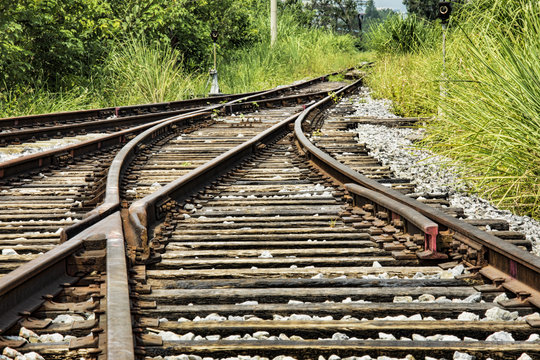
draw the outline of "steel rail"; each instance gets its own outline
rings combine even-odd
[[[8,132],[0,132],[0,143],[7,143],[10,141],[23,141],[37,137],[57,135],[59,133],[64,134],[75,133],[83,131],[88,132],[97,130],[102,131],[113,128],[124,127],[130,127],[144,124],[153,121],[168,119],[180,115],[204,110],[204,107],[195,108],[152,113],[101,120],[90,121],[31,129],[27,129]],[[267,105],[283,102],[294,102],[302,99],[305,95],[292,95],[278,98],[270,97],[268,95],[276,95],[275,93],[259,96],[260,93],[256,93],[254,98],[250,96],[251,100],[257,102],[262,102]],[[244,102],[236,103],[230,111],[237,108],[243,104],[243,106],[250,106],[246,99]],[[309,94],[313,96],[317,94],[323,98],[327,94],[326,90]],[[227,104],[234,104],[231,101]]]
[[[162,122],[176,119],[198,114],[205,111],[222,111],[228,113],[242,110],[255,108],[261,101],[268,106],[289,101],[293,102],[308,96],[319,98],[325,97],[326,92],[318,92],[310,94],[295,95],[285,98],[269,98],[271,97],[290,90],[305,87],[322,80],[326,77],[320,77],[300,84],[274,89],[237,99],[227,103],[214,105],[188,113],[162,119],[110,134],[101,138],[84,141],[76,144],[68,145],[55,149],[42,152],[21,157],[0,163],[0,179],[10,178],[28,172],[35,172],[44,167],[57,164],[61,158],[66,156],[71,159],[94,151],[101,150],[120,144],[126,143],[126,137],[137,134]]]
[[[322,82],[327,81],[328,77],[334,75],[341,73],[335,72],[305,81],[295,85],[291,85],[273,89],[260,91],[237,94],[232,94],[209,97],[166,102],[124,106],[74,111],[61,112],[46,114],[30,115],[6,118],[0,118],[0,129],[18,127],[33,126],[61,122],[88,120],[113,116],[121,117],[130,116],[143,113],[153,113],[157,115],[158,109],[173,110],[182,110],[190,107],[193,111],[201,107],[205,107],[212,104],[223,103],[227,103],[239,99],[267,93],[272,90],[274,94],[280,94],[291,89],[302,89],[318,82]]]
[[[141,134],[122,149],[115,159],[109,171],[105,201],[103,205],[90,212],[84,220],[66,229],[63,235],[64,243],[36,259],[25,264],[11,273],[0,279],[0,300],[2,314],[0,331],[12,326],[20,317],[17,309],[27,311],[36,309],[43,301],[41,296],[58,294],[61,289],[60,284],[74,282],[79,278],[68,274],[67,258],[84,249],[85,240],[97,234],[106,238],[107,250],[106,262],[107,284],[107,358],[131,360],[135,358],[131,327],[129,293],[124,238],[120,213],[119,185],[122,173],[129,162],[124,161],[134,155],[138,148],[137,140],[148,141],[164,133],[179,122],[206,118],[211,114],[207,111],[196,112],[142,125],[136,128]],[[27,171],[37,166],[52,164],[59,155],[68,154],[71,158],[85,153],[84,149],[105,149],[109,143],[115,144],[124,142],[127,135],[135,133],[132,128],[100,139],[89,141],[40,154],[24,157],[18,166],[14,166],[15,160],[0,169],[0,179]],[[257,146],[262,143],[268,143],[287,130],[287,126],[293,122],[297,114],[276,125],[246,143],[246,149],[234,152],[235,156],[247,150],[246,156],[256,150]],[[254,104],[240,103],[259,99],[285,90],[281,88],[215,106],[206,109],[222,109],[227,112],[248,108],[252,108]],[[298,86],[305,87],[316,80],[311,80]],[[282,99],[272,99],[271,101],[285,101]],[[321,93],[310,96],[322,96]],[[22,302],[21,297],[27,300]]]
[[[157,191],[133,203],[129,209],[129,222],[135,232],[140,240],[140,245],[143,246],[148,243],[152,224],[161,217],[162,211],[160,207],[171,199],[179,201],[184,199],[205,186],[210,182],[232,169],[240,162],[255,152],[260,145],[270,143],[280,135],[286,132],[290,124],[292,124],[299,114],[295,114],[264,131],[258,135],[226,152],[174,181],[164,186]]]
[[[106,221],[92,225],[69,240],[52,249],[42,256],[20,266],[0,279],[0,333],[11,327],[20,317],[19,312],[26,312],[35,310],[43,301],[42,296],[47,295],[56,295],[62,290],[60,284],[67,283],[73,283],[80,278],[78,273],[68,273],[68,258],[84,249],[85,240],[97,235],[104,236],[109,240],[116,236],[118,227],[108,219]]]
[[[112,146],[125,143],[128,136],[136,134],[163,121],[161,120],[153,122],[117,132],[100,138],[85,141],[70,145],[63,146],[58,148],[21,157],[0,163],[0,179],[4,179],[16,176],[24,173],[33,172],[45,167],[58,164],[61,158],[66,156],[71,159],[99,150],[104,150]]]
[[[345,184],[345,188],[352,194],[358,197],[369,200],[379,206],[391,211],[393,220],[395,216],[404,218],[411,224],[423,233],[425,238],[425,248],[436,249],[436,241],[438,233],[438,225],[434,222],[421,214],[402,203],[387,197],[378,192],[366,188],[356,184]],[[412,229],[406,227],[407,232],[411,234],[417,233]],[[363,204],[356,201],[355,205],[359,206]],[[442,258],[446,258],[444,255]]]
[[[156,110],[160,108],[171,110],[181,110],[189,107],[194,108],[204,107],[212,103],[218,103],[222,101],[228,102],[235,99],[251,95],[257,94],[262,92],[251,92],[242,94],[226,95],[216,97],[191,99],[178,101],[126,106],[101,108],[96,109],[62,112],[46,114],[33,115],[5,118],[0,119],[0,129],[11,127],[22,127],[49,124],[57,122],[64,122],[82,120],[87,120],[100,118],[104,119],[110,116],[124,117],[142,113],[143,112],[156,114]]]
[[[151,235],[153,224],[163,215],[164,205],[171,200],[183,200],[212,181],[234,168],[244,159],[255,152],[262,143],[269,143],[288,130],[291,123],[295,121],[295,133],[299,146],[311,160],[321,158],[330,163],[322,169],[335,177],[343,183],[355,182],[373,190],[357,191],[365,196],[381,201],[380,194],[389,192],[391,196],[384,196],[384,204],[408,218],[425,231],[430,232],[434,227],[434,222],[430,220],[433,209],[423,206],[395,191],[389,190],[375,181],[369,179],[339,163],[312,145],[303,134],[302,127],[302,122],[315,115],[314,111],[330,106],[332,102],[331,97],[327,97],[310,107],[298,116],[292,116],[253,138],[247,142],[232,149],[215,159],[185,175],[154,193],[132,204],[128,211],[128,224],[139,237],[139,245],[146,246]],[[348,92],[360,85],[360,81],[336,93],[339,96]],[[350,189],[354,194],[357,185],[353,185]],[[416,211],[424,215],[421,221]],[[498,244],[503,242],[499,240],[493,239]],[[474,232],[485,234],[481,231]],[[318,160],[313,161],[318,164]]]
[[[121,177],[135,156],[141,145],[150,143],[158,137],[172,132],[174,127],[184,125],[185,122],[201,121],[210,117],[211,112],[205,111],[200,111],[195,113],[187,115],[182,115],[159,121],[152,123],[152,127],[148,128],[142,132],[123,147],[114,158],[109,170],[107,177],[107,182],[104,202],[98,207],[86,214],[85,218],[81,221],[67,228],[62,231],[62,239],[67,239],[88,226],[97,222],[120,208],[120,200],[119,190]],[[299,99],[314,98],[320,98],[327,94],[327,92],[317,92],[317,93],[298,95],[292,97],[282,98],[275,98],[263,100],[266,105],[291,101],[296,103]],[[246,101],[226,104],[216,107],[217,109],[222,107],[226,112],[230,113],[241,110],[252,109],[256,106],[252,102]],[[248,99],[253,100],[253,96]]]
[[[268,143],[286,130],[287,126],[297,119],[298,113],[275,125],[249,140],[219,156],[189,173],[172,182],[153,193],[137,201],[130,206],[129,211],[130,224],[140,240],[143,247],[148,241],[149,231],[148,226],[160,217],[160,206],[171,199],[180,200],[204,186],[210,179],[214,179],[229,170],[240,161],[253,153],[258,145]],[[169,121],[151,129],[132,140],[132,144],[125,147],[135,148],[136,144],[148,138],[152,132],[159,131],[161,127],[172,125]],[[126,155],[118,155],[113,162],[114,172],[118,173],[126,167]],[[362,81],[358,81],[337,91],[335,95],[347,94],[359,86]],[[248,101],[241,103],[226,105],[225,108],[235,111],[238,105],[242,110],[251,105]],[[321,92],[307,95],[297,95],[293,98],[302,98],[308,96],[320,97],[328,92]],[[330,99],[329,95],[310,107],[314,108],[318,104],[329,104],[325,99]],[[118,195],[111,193],[111,196],[118,197]],[[280,102],[284,99],[275,99]],[[111,183],[111,189],[115,188]]]
[[[434,208],[406,196],[395,190],[389,188],[353,170],[335,159],[312,144],[303,133],[302,126],[308,122],[308,117],[319,109],[319,105],[332,102],[331,98],[327,98],[311,106],[296,119],[294,128],[297,146],[303,151],[310,160],[325,172],[343,184],[350,183],[355,183],[382,194],[411,208],[437,223],[450,229],[485,247],[487,251],[487,261],[491,266],[516,279],[536,291],[540,293],[540,259],[532,254],[502,240],[460,220],[452,217]],[[528,300],[536,306],[540,308],[540,299],[535,296]],[[430,253],[437,258],[436,249],[425,249],[429,258]],[[340,91],[335,94],[340,96]]]

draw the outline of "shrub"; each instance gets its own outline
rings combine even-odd
[[[116,47],[105,62],[106,74],[103,79],[104,83],[103,87],[109,102],[117,105],[124,104],[152,103],[177,100],[191,97],[200,92],[202,80],[198,76],[188,74],[183,67],[183,58],[180,53],[170,46],[161,44],[150,44],[146,41],[141,39],[132,39]]]
[[[406,18],[398,14],[389,17],[383,22],[376,26],[368,33],[367,40],[370,48],[380,53],[411,53],[433,48],[440,39],[440,31],[438,27],[431,23],[419,18],[414,14],[409,14]]]
[[[465,24],[461,37],[452,47],[461,62],[456,62],[451,77],[462,81],[449,83],[445,100],[440,102],[446,116],[431,123],[428,129],[432,135],[428,140],[434,150],[454,158],[464,165],[465,175],[474,182],[475,190],[499,204],[513,209],[518,212],[540,217],[540,17],[540,3],[523,0],[513,1],[510,7],[506,1],[483,1],[474,2],[465,8],[470,14],[478,14]]]

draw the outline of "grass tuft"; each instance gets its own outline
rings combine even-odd
[[[183,56],[169,45],[157,44],[150,44],[142,39],[133,39],[115,48],[106,61],[105,69],[107,74],[105,88],[107,98],[119,105],[161,102],[179,100],[192,97],[201,92],[202,77],[187,73],[183,67]]]
[[[423,144],[435,152],[453,158],[474,191],[499,206],[510,209],[517,213],[540,217],[540,3],[536,1],[520,0],[510,1],[496,0],[478,0],[464,5],[459,19],[450,25],[446,74],[442,75],[442,57],[437,47],[403,55],[387,54],[381,56],[368,81],[376,95],[393,99],[396,113],[411,116],[436,114],[439,108],[441,114],[427,125],[428,138]],[[439,84],[443,84],[443,91],[439,93]]]

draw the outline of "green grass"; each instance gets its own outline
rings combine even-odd
[[[100,107],[103,102],[102,97],[92,89],[87,87],[77,86],[69,90],[57,92],[49,92],[45,87],[28,88],[13,90],[0,93],[0,117],[7,117],[57,112],[64,111],[70,111]]]
[[[311,77],[345,69],[356,65],[369,58],[371,54],[359,53],[354,46],[355,40],[352,36],[339,35],[320,29],[310,29],[300,26],[296,23],[293,15],[285,11],[279,15],[278,38],[274,47],[270,46],[269,27],[267,17],[263,15],[257,19],[261,33],[261,41],[251,47],[237,52],[223,59],[224,64],[217,67],[220,74],[220,84],[224,92],[241,92],[265,89],[295,81],[307,77]]]
[[[442,76],[440,46],[435,46],[404,55],[388,54],[380,55],[368,81],[376,95],[393,99],[396,112],[401,115],[435,115],[440,108],[440,115],[427,125],[428,138],[422,145],[454,160],[475,192],[496,204],[518,213],[540,218],[540,16],[540,3],[526,0],[507,1],[499,0],[479,0],[466,4],[459,20],[452,24],[448,36],[448,51],[446,76]],[[444,96],[439,95],[439,83],[444,85]]]
[[[183,56],[169,46],[152,44],[148,44],[144,40],[134,39],[115,48],[106,61],[104,81],[103,87],[107,101],[119,105],[153,103],[178,100],[193,97],[203,91],[204,81],[200,74],[189,74],[183,67]]]
[[[439,94],[441,65],[439,53],[432,52],[397,55],[391,54],[383,54],[378,57],[366,81],[367,86],[372,87],[374,98],[384,98],[392,100],[392,110],[397,115],[406,117],[423,116],[434,116],[437,112],[437,99]]]
[[[367,44],[369,48],[383,54],[392,53],[404,54],[409,53],[420,52],[434,47],[441,32],[440,28],[429,22],[423,20],[414,14],[410,14],[405,18],[399,13],[388,18],[383,22],[374,27],[367,35]]]
[[[118,106],[178,100],[206,95],[210,91],[207,72],[191,73],[185,70],[183,64],[186,59],[170,46],[152,44],[140,38],[116,44],[109,53],[99,73],[70,89],[53,94],[45,88],[27,88],[0,93],[0,117],[112,106]],[[355,40],[352,36],[339,35],[323,29],[309,29],[298,25],[292,13],[285,10],[280,12],[278,27],[278,39],[274,47],[270,46],[268,15],[260,13],[254,20],[259,40],[253,45],[231,53],[224,49],[218,49],[218,67],[220,88],[223,93],[237,93],[267,89],[306,78],[310,78],[351,67],[371,58],[372,54],[361,53],[354,47]]]

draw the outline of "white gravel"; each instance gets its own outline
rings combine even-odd
[[[415,193],[450,193],[450,206],[463,208],[468,218],[481,218],[504,219],[510,224],[510,229],[523,233],[533,242],[533,253],[540,256],[540,222],[526,216],[517,216],[506,210],[501,210],[480,197],[466,194],[466,187],[459,177],[456,168],[448,165],[440,166],[441,163],[449,164],[449,160],[427,151],[416,148],[411,140],[423,137],[424,129],[406,129],[390,128],[376,125],[360,124],[356,130],[359,136],[358,141],[365,144],[370,150],[369,154],[377,159],[384,165],[388,165],[398,177],[413,179],[416,186]],[[386,100],[375,100],[370,97],[366,88],[363,95],[356,100],[354,105],[357,110],[354,116],[397,117],[389,111],[390,102]]]
[[[179,355],[166,356],[164,357],[160,356],[144,359],[151,360],[297,360],[297,358],[281,355],[272,358],[257,356],[241,355],[225,358],[219,358],[205,357],[189,354],[183,354]],[[372,357],[368,355],[360,356],[362,355],[341,358],[340,356],[333,354],[327,358],[319,355],[318,360],[392,360],[414,360],[416,359],[421,360],[422,358],[416,358],[410,355],[400,358],[385,356]],[[452,357],[453,360],[474,360],[473,356],[466,353],[455,351]],[[531,360],[533,359],[524,352],[517,360]],[[426,355],[425,360],[437,360],[439,359],[427,356]],[[487,360],[491,360],[491,358],[487,358]]]
[[[34,143],[26,143],[19,145],[11,145],[0,148],[0,163],[24,156],[46,151],[89,140],[100,138],[109,134],[101,133],[90,133],[90,134],[61,138],[63,139],[54,139],[32,142]]]

